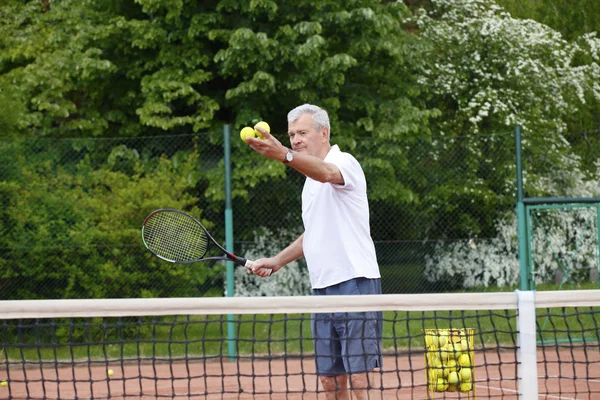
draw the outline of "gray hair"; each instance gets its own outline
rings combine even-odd
[[[312,114],[313,125],[317,131],[324,127],[326,127],[330,133],[330,123],[328,113],[323,109],[315,105],[309,104],[304,104],[295,108],[289,112],[287,118],[288,124],[293,122],[299,118],[302,114],[308,113]]]

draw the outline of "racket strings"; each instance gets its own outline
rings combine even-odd
[[[208,238],[204,229],[194,220],[182,214],[174,212],[165,211],[154,214],[146,223],[144,227],[144,239],[149,249],[158,255],[171,261],[180,262],[186,262],[196,260],[203,257],[206,253],[208,246]]]

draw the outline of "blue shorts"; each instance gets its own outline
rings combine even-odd
[[[318,375],[329,376],[351,374],[365,372],[382,366],[382,337],[383,317],[382,312],[350,312],[352,313],[312,314],[312,332],[315,351],[316,366]],[[321,289],[313,289],[313,295],[360,295],[381,294],[381,279],[355,278],[344,282]]]

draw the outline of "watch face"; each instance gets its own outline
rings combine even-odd
[[[286,154],[286,160],[289,162],[293,160],[293,154],[290,149],[290,151]]]

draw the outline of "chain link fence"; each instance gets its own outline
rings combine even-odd
[[[217,242],[225,242],[224,152],[222,135],[207,134],[105,139],[0,139],[0,299],[110,298],[220,296],[224,294],[226,270],[224,263],[169,264],[151,255],[142,244],[140,229],[145,216],[156,208],[168,207],[186,210],[206,223]],[[515,215],[515,144],[512,131],[495,135],[443,138],[387,143],[364,139],[350,146],[342,140],[340,147],[353,153],[364,167],[369,188],[372,237],[375,241],[384,293],[419,293],[481,289],[512,290],[518,286],[517,234]],[[235,158],[239,147],[233,147],[232,165],[234,252],[252,259],[274,255],[302,233],[300,198],[304,177],[292,169],[256,156],[256,162],[271,162],[282,173],[253,181]],[[236,295],[289,295],[310,293],[305,264],[300,259],[269,279],[258,280],[238,268],[235,275]],[[526,173],[526,186],[533,196],[544,193],[544,185],[553,189],[563,187],[568,177],[548,155],[541,142],[524,143],[527,161],[546,156],[545,164]],[[392,176],[383,176],[368,156],[370,150],[387,145],[402,149],[402,161]],[[558,171],[558,181],[552,178],[551,171]]]

